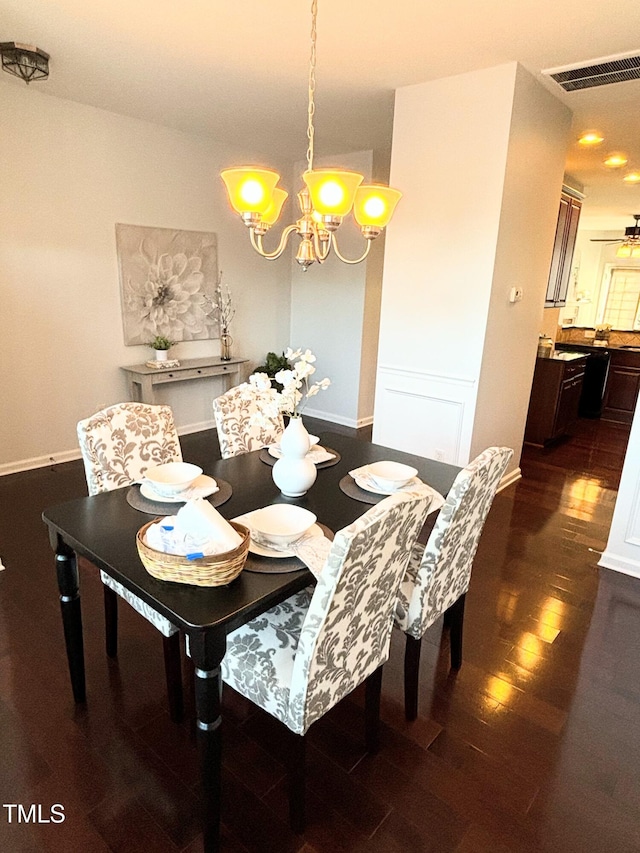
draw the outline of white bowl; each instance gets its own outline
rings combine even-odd
[[[273,504],[252,512],[249,521],[250,527],[261,540],[280,546],[286,546],[303,536],[317,520],[313,513],[299,506],[287,504]]]
[[[413,467],[400,463],[389,461],[380,461],[369,465],[367,469],[368,473],[378,487],[382,489],[396,489],[401,488],[417,475],[418,471]]]
[[[144,474],[145,479],[153,491],[163,497],[172,497],[185,490],[203,473],[203,469],[194,464],[181,462],[171,462],[150,467]]]

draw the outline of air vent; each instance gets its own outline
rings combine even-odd
[[[640,51],[635,51],[629,54],[623,54],[591,61],[587,64],[574,65],[544,70],[542,73],[550,77],[567,92],[591,88],[640,78]]]

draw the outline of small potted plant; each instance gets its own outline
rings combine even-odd
[[[153,340],[149,342],[148,346],[152,348],[155,352],[155,357],[156,361],[166,361],[168,358],[168,351],[176,342],[171,340],[166,337],[158,334]]]

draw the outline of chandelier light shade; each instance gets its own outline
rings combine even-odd
[[[3,69],[9,73],[22,79],[28,84],[33,80],[39,80],[47,79],[49,75],[49,54],[34,46],[21,44],[13,42],[0,43],[0,53]]]
[[[311,0],[311,49],[309,73],[307,124],[307,169],[302,176],[304,186],[297,195],[301,215],[296,222],[284,228],[278,245],[273,252],[265,251],[262,240],[264,235],[277,221],[289,193],[277,186],[280,176],[272,170],[250,166],[227,169],[221,172],[231,205],[249,229],[251,245],[264,259],[273,260],[282,255],[292,234],[297,234],[300,239],[296,259],[304,271],[315,262],[322,263],[329,255],[332,249],[340,260],[349,264],[358,264],[367,257],[372,242],[388,224],[402,195],[401,191],[385,186],[363,185],[364,176],[357,172],[338,169],[313,169],[314,139],[316,44],[317,0]],[[367,244],[361,256],[354,259],[345,258],[339,251],[335,233],[345,217],[352,213]]]

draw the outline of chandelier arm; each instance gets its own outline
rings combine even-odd
[[[266,252],[263,247],[262,240],[262,235],[256,235],[253,228],[250,229],[250,236],[252,247],[264,258],[268,260],[273,260],[279,258],[283,253],[287,245],[290,234],[297,231],[297,224],[292,224],[283,230],[278,247],[272,252]]]
[[[317,229],[314,229],[313,236],[314,248],[317,259],[321,264],[328,257],[331,247],[331,241],[329,240],[321,241],[319,237]],[[322,247],[324,242],[324,248]]]
[[[367,240],[367,245],[363,254],[358,259],[349,259],[344,257],[340,252],[338,248],[337,241],[335,233],[331,233],[331,243],[335,253],[339,260],[345,263],[353,265],[360,263],[367,258],[370,251],[372,240]]]

